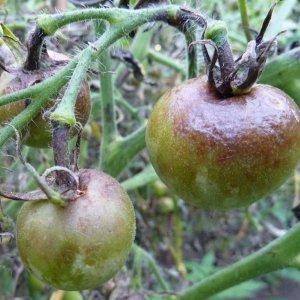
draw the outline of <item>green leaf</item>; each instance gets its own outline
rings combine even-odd
[[[226,290],[222,292],[217,295],[210,298],[210,299],[215,300],[236,299],[248,299],[253,295],[262,289],[266,286],[266,284],[260,281],[252,280],[245,282]]]
[[[215,261],[215,255],[213,251],[209,251],[202,259],[200,263],[194,262],[195,261],[190,261],[186,262],[186,266],[189,272],[188,276],[187,274],[187,279],[193,282],[197,282],[203,279],[214,272],[218,270],[218,268],[214,265]]]
[[[4,265],[0,265],[0,290],[2,295],[6,296],[10,296],[13,290],[13,280],[12,271]]]
[[[20,41],[8,27],[2,23],[0,23],[1,33],[0,31],[1,36],[1,40],[7,45],[13,54],[18,64],[22,64],[24,62],[25,54],[24,47]]]

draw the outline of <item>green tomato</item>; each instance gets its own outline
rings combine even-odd
[[[156,180],[153,184],[152,186],[154,193],[157,197],[163,197],[167,195],[168,189],[166,185],[161,181],[160,180]]]
[[[82,195],[68,203],[67,207],[60,207],[48,201],[27,202],[23,206],[17,218],[17,246],[21,258],[26,268],[39,278],[57,289],[72,291],[79,291],[98,287],[113,277],[123,266],[129,254],[134,240],[136,227],[134,210],[131,202],[127,194],[116,180],[102,172],[91,170],[81,170],[79,174],[80,190]]]
[[[69,291],[65,292],[63,297],[62,300],[82,300],[84,299],[80,293],[76,291]]]
[[[209,86],[206,77],[193,79],[170,90],[158,101],[149,119],[146,135],[146,142],[152,164],[163,182],[174,192],[183,199],[195,206],[206,209],[228,209],[247,206],[265,196],[280,186],[292,173],[300,157],[300,112],[295,102],[279,89],[265,85],[255,85],[248,94],[226,98],[222,98]]]
[[[164,197],[159,199],[158,200],[158,204],[159,212],[162,214],[170,214],[174,212],[175,208],[174,202],[172,198],[168,197]]]

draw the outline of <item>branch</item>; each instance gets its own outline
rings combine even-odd
[[[152,166],[153,165],[147,165],[141,172],[130,178],[122,182],[122,187],[126,190],[128,191],[136,189],[144,186],[156,180],[158,180],[158,176]]]
[[[146,123],[136,131],[125,138],[121,138],[110,144],[107,154],[102,163],[102,166],[111,176],[116,177],[125,169],[128,164],[139,152],[145,148],[145,139]]]
[[[241,16],[243,29],[247,40],[248,42],[252,40],[252,36],[250,28],[248,12],[247,5],[247,1],[245,0],[238,0],[238,3]]]
[[[162,53],[159,52],[152,49],[149,49],[148,52],[148,56],[156,62],[171,68],[180,73],[184,76],[186,76],[186,71],[183,65],[179,62]]]
[[[76,10],[68,12],[49,15],[44,15],[40,16],[37,20],[37,24],[40,29],[47,35],[53,35],[56,31],[62,27],[75,22],[86,21],[84,20],[100,19],[105,20],[111,23],[118,23],[123,21],[128,18],[131,18],[131,14],[134,14],[134,12],[126,9],[112,8],[108,9],[104,8],[91,8],[87,9]]]
[[[55,121],[73,126],[76,124],[75,109],[76,102],[82,83],[84,80],[92,59],[92,53],[93,53],[91,48],[87,48],[87,50],[81,53],[78,63],[76,67],[66,90],[62,99],[53,113],[51,113],[50,119]]]
[[[180,300],[192,300],[205,299],[222,291],[243,282],[262,275],[288,267],[290,267],[297,263],[297,257],[300,252],[300,223],[293,227],[295,228],[290,229],[288,233],[272,242],[260,250],[252,254],[238,262],[208,277],[199,283],[194,285],[186,290],[176,299]]]
[[[51,97],[57,94],[62,87],[68,82],[70,76],[78,61],[78,55],[55,75],[48,79],[39,83],[22,90],[11,93],[0,97],[0,106],[16,102],[28,98],[33,98],[33,102],[34,100],[39,94],[43,94],[43,95],[47,94]],[[87,50],[82,50],[85,51]]]
[[[103,134],[101,145],[101,152],[100,165],[105,173],[105,157],[108,155],[110,143],[114,141],[118,135],[116,120],[115,101],[114,94],[113,77],[110,53],[109,49],[106,49],[99,57],[100,80],[101,88],[101,114]]]

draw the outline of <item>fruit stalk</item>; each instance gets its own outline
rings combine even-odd
[[[33,32],[29,35],[29,37],[27,41],[27,56],[26,60],[24,64],[24,69],[30,71],[36,70],[39,69],[40,65],[40,61],[41,51],[44,39],[46,35],[41,28],[37,27],[36,27]]]
[[[222,21],[212,21],[209,25],[206,31],[205,36],[207,39],[212,40],[215,44],[218,50],[218,57],[220,65],[220,69],[222,78],[227,79],[234,69],[234,60],[232,51],[228,39],[228,33],[226,24]]]
[[[50,119],[73,127],[76,123],[75,110],[76,101],[82,84],[85,79],[88,69],[91,63],[93,50],[91,48],[87,48],[87,50],[81,53],[78,63],[74,70],[73,74],[70,80],[67,88],[62,99],[53,113],[51,113]]]
[[[52,143],[54,159],[54,162],[56,166],[64,167],[70,169],[69,149],[68,151],[69,132],[70,128],[68,125],[63,125],[53,121],[51,122],[52,130]],[[71,182],[71,176],[65,172],[61,172],[57,171],[55,179],[58,186],[70,186]]]

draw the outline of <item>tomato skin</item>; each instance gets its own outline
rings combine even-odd
[[[24,204],[17,219],[17,245],[21,259],[26,267],[36,276],[57,289],[66,290],[82,290],[96,288],[114,276],[124,264],[130,252],[135,236],[135,216],[132,204],[128,196],[117,181],[104,173],[93,170],[80,170],[80,189],[84,195],[70,201],[67,207],[63,208],[46,201],[29,202]]]
[[[158,101],[149,119],[146,135],[146,142],[151,161],[157,173],[165,184],[180,197],[195,206],[207,209],[228,209],[247,206],[263,197],[281,185],[292,173],[300,157],[300,111],[295,102],[283,92],[276,88],[265,85],[255,85],[248,94],[223,99],[208,85],[206,76],[188,81],[170,90]]]

